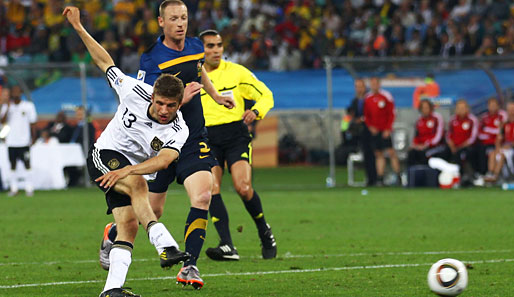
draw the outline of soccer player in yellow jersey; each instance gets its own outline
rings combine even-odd
[[[214,30],[206,30],[199,35],[204,45],[205,57],[204,66],[211,81],[221,95],[232,97],[236,103],[234,109],[228,109],[216,104],[203,89],[201,96],[210,147],[220,165],[212,168],[214,183],[209,211],[213,222],[220,237],[220,242],[217,247],[207,249],[206,253],[208,257],[214,260],[239,260],[239,256],[234,246],[230,235],[228,214],[220,194],[221,180],[226,162],[236,190],[256,224],[261,242],[263,259],[275,258],[277,251],[276,243],[270,227],[265,220],[259,196],[252,186],[251,169],[251,137],[247,126],[256,120],[262,119],[273,106],[273,93],[245,67],[222,59],[224,49],[221,36]],[[255,105],[249,110],[245,110],[244,99],[257,101]]]

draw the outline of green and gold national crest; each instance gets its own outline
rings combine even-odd
[[[118,159],[114,158],[115,159],[111,159],[108,163],[109,168],[114,170],[115,169],[119,167],[120,163]]]
[[[155,136],[151,143],[151,145],[152,149],[156,151],[160,151],[164,143],[159,139],[156,137]]]

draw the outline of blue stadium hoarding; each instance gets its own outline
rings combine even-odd
[[[274,92],[275,102],[275,110],[302,109],[309,109],[318,110],[327,108],[326,75],[325,70],[302,70],[293,72],[278,72],[260,71],[254,73]],[[459,98],[465,98],[472,102],[496,93],[494,87],[487,75],[482,70],[468,70],[464,71],[449,71],[436,73],[436,82],[440,85],[442,98],[453,100]],[[33,91],[31,95],[40,114],[54,114],[62,109],[66,109],[82,104],[80,78],[65,77]],[[111,90],[104,77],[87,77],[87,95],[88,105],[92,113],[115,113],[118,104],[115,93]],[[334,108],[346,108],[354,96],[353,79],[346,70],[335,69],[333,75]],[[415,86],[414,84],[389,84],[385,83],[384,88],[392,93],[396,106],[400,108],[412,106],[412,96]],[[492,70],[502,88],[514,88],[514,70],[510,69]],[[419,72],[395,72],[395,77],[399,80],[422,79],[425,73]],[[370,73],[359,73],[364,77],[374,75]]]

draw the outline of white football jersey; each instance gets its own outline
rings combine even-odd
[[[180,153],[182,147],[188,138],[189,130],[180,111],[177,111],[177,117],[172,122],[165,124],[161,124],[149,116],[149,108],[151,104],[151,95],[153,92],[153,87],[143,82],[126,75],[118,67],[111,67],[107,70],[106,75],[110,85],[116,92],[120,100],[120,104],[113,118],[109,123],[96,142],[95,147],[99,149],[107,149],[116,151],[124,155],[133,165],[141,163],[157,155],[161,148],[168,148],[173,149]],[[155,177],[155,173],[145,177],[150,180]]]
[[[23,100],[18,105],[11,102],[8,111],[7,109],[7,104],[2,105],[0,116],[3,116],[7,111],[7,119],[6,124],[10,127],[10,131],[5,140],[8,147],[25,147],[31,145],[31,129],[30,125],[36,122],[37,118],[37,115],[35,107],[33,103],[28,101]]]

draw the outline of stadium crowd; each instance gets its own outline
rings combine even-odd
[[[418,0],[305,0],[185,0],[190,14],[189,34],[194,36],[206,29],[217,29],[224,38],[225,53],[229,60],[240,63],[253,69],[267,69],[277,71],[321,67],[323,55],[348,56],[408,56],[501,55],[514,53],[514,7],[505,0],[442,0],[436,1]],[[11,63],[58,61],[91,62],[91,58],[61,13],[68,1],[58,0],[3,0],[0,9],[0,65]],[[88,1],[77,1],[83,12],[83,21],[87,28],[114,58],[117,65],[127,72],[136,72],[139,66],[138,60],[141,53],[151,45],[161,31],[156,18],[159,1],[125,0],[92,0]]]

